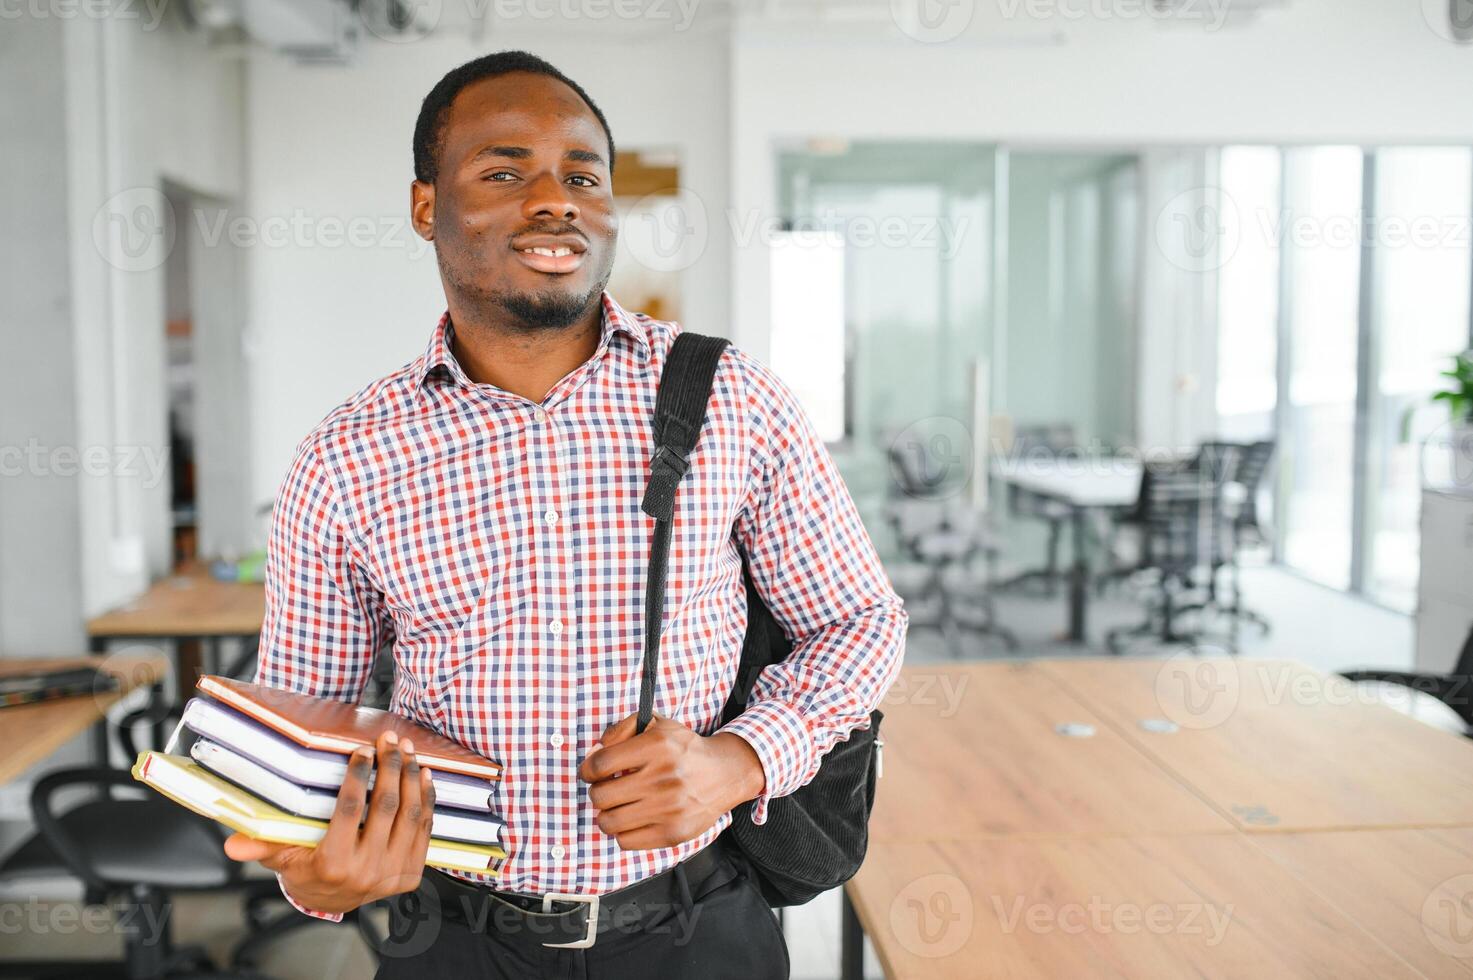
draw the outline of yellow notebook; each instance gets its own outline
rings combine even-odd
[[[326,834],[327,822],[293,815],[253,795],[206,770],[190,759],[155,751],[140,752],[132,771],[134,778],[193,811],[221,823],[254,839],[312,847]],[[425,865],[444,869],[494,874],[507,852],[497,845],[481,845],[431,838]]]

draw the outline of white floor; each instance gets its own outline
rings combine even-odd
[[[1411,664],[1413,627],[1410,618],[1315,585],[1277,568],[1257,568],[1244,571],[1246,604],[1269,617],[1274,627],[1266,637],[1246,630],[1242,650],[1243,655],[1295,659],[1327,672],[1359,666],[1406,668]],[[999,597],[999,619],[1018,634],[1023,646],[1018,655],[1029,657],[1094,655],[1106,629],[1135,622],[1141,614],[1137,598],[1124,589],[1091,601],[1089,632],[1094,648],[1080,648],[1059,641],[1066,617],[1063,593],[1051,598]],[[287,980],[358,980],[372,975],[371,957],[355,929],[313,924],[281,942],[261,965],[268,974]],[[839,959],[839,895],[833,891],[804,907],[786,910],[786,923],[795,980],[836,977]],[[182,941],[205,942],[221,954],[228,949],[238,928],[236,907],[226,898],[185,896],[177,902],[177,934]],[[115,955],[118,947],[113,933],[93,934],[76,930],[31,936],[0,929],[0,955],[12,957]],[[916,627],[907,641],[907,662],[932,662],[954,658],[934,630]],[[66,901],[75,893],[57,884],[50,899],[41,889],[0,895],[0,909],[16,900]],[[963,642],[962,657],[980,659],[1006,655],[997,643],[974,637]],[[873,954],[867,956],[868,975],[880,976]],[[1151,653],[1149,646],[1132,653]]]

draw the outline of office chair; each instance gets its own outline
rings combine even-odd
[[[241,886],[241,866],[227,858],[222,849],[225,833],[215,824],[152,792],[138,799],[114,798],[110,792],[118,788],[141,789],[128,771],[88,767],[57,770],[41,778],[33,789],[31,804],[37,831],[0,863],[0,879],[19,880],[72,876],[83,883],[85,904],[121,907],[116,923],[123,938],[124,959],[114,965],[93,960],[11,962],[0,965],[0,975],[39,977],[71,975],[88,977],[119,976],[134,980],[170,977],[247,979],[255,974],[216,972],[201,946],[176,947],[172,940],[172,895],[182,892],[223,890]],[[101,795],[61,813],[55,799],[61,791],[83,786],[102,791]]]
[[[1228,488],[1237,484],[1241,466],[1247,447],[1242,443],[1218,440],[1203,440],[1198,446],[1196,453],[1185,465],[1187,470],[1194,472],[1219,489],[1221,495],[1215,507],[1216,520],[1225,522],[1229,520]],[[1236,567],[1236,548],[1227,548],[1208,566],[1205,584],[1205,593],[1199,601],[1178,606],[1177,615],[1220,609],[1218,582],[1219,574],[1223,567]],[[1236,649],[1236,620],[1234,620],[1234,631],[1229,645]],[[1237,573],[1233,577],[1233,588],[1237,589]]]
[[[1271,540],[1270,531],[1265,527],[1259,508],[1259,494],[1276,449],[1275,440],[1261,440],[1241,446],[1232,479],[1241,489],[1242,496],[1231,518],[1232,543],[1229,565],[1231,603],[1222,607],[1222,612],[1232,618],[1235,644],[1239,625],[1245,622],[1256,625],[1265,636],[1271,631],[1271,625],[1267,617],[1242,605],[1241,586],[1241,568],[1238,557],[1240,549],[1266,546]]]
[[[1196,642],[1203,636],[1200,630],[1181,630],[1178,619],[1186,609],[1201,607],[1181,602],[1182,597],[1194,595],[1201,588],[1197,579],[1206,571],[1208,578],[1224,563],[1229,541],[1221,520],[1222,474],[1190,465],[1151,463],[1144,468],[1137,505],[1127,519],[1139,528],[1140,554],[1135,571],[1155,576],[1155,596],[1148,604],[1145,619],[1137,626],[1114,629],[1106,635],[1109,651],[1120,655],[1127,639],[1154,635],[1163,644]]]
[[[993,579],[999,550],[982,514],[959,497],[966,474],[959,480],[928,453],[924,444],[915,441],[891,445],[889,455],[898,495],[888,503],[884,512],[907,561],[889,571],[894,587],[906,598],[914,626],[937,629],[954,657],[963,655],[963,631],[997,638],[1010,649],[1018,649],[1017,637],[998,622],[988,582]],[[970,572],[979,556],[985,561],[987,572],[980,579]]]
[[[999,590],[1021,589],[1029,583],[1042,583],[1044,596],[1053,597],[1064,573],[1060,566],[1060,551],[1065,527],[1071,521],[1072,511],[1068,506],[1030,492],[1010,482],[1008,486],[1009,511],[1015,516],[1043,520],[1047,525],[1046,563],[1043,567],[1025,571],[997,584]],[[1011,452],[1018,464],[1029,460],[1052,459],[1078,446],[1074,428],[1068,422],[1020,426],[1015,431]]]
[[[232,949],[230,961],[233,970],[252,968],[264,948],[296,929],[324,921],[300,913],[286,903],[277,880],[273,877],[255,879],[242,877],[233,885],[240,890],[248,933]],[[118,737],[127,759],[136,759],[139,751],[133,734],[139,725],[146,725],[157,734],[163,724],[172,730],[182,716],[184,705],[155,699],[153,703],[126,715],[118,721]],[[394,664],[391,637],[378,650],[360,702],[368,706],[387,708],[392,694]],[[357,927],[375,954],[387,941],[370,917],[361,915],[359,909],[344,914],[343,923]],[[274,917],[271,911],[273,906],[284,906]],[[163,744],[156,734],[154,744]],[[251,674],[241,679],[250,680]]]
[[[1340,676],[1352,682],[1377,682],[1394,685],[1431,696],[1454,711],[1463,724],[1462,734],[1473,738],[1473,630],[1470,630],[1459,654],[1452,673],[1443,675],[1427,673],[1366,669],[1340,672]]]

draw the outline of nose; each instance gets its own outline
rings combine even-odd
[[[530,181],[522,209],[526,219],[549,218],[572,222],[578,218],[579,210],[566,185],[552,173],[545,173]]]

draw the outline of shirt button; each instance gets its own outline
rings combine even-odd
[[[547,412],[544,409],[540,408],[535,409],[535,417],[537,422],[546,422],[548,418]]]
[[[556,860],[560,860],[564,858],[566,854],[566,849],[561,845],[555,845],[550,849],[549,853],[552,858]]]
[[[557,523],[559,515],[556,511],[550,509],[544,513],[544,520],[549,525],[554,525]]]
[[[563,630],[563,624],[561,620],[555,620],[550,623],[549,629],[553,635],[560,635]]]
[[[560,733],[553,733],[550,737],[549,741],[551,746],[554,748],[560,748],[564,743],[564,736]]]

